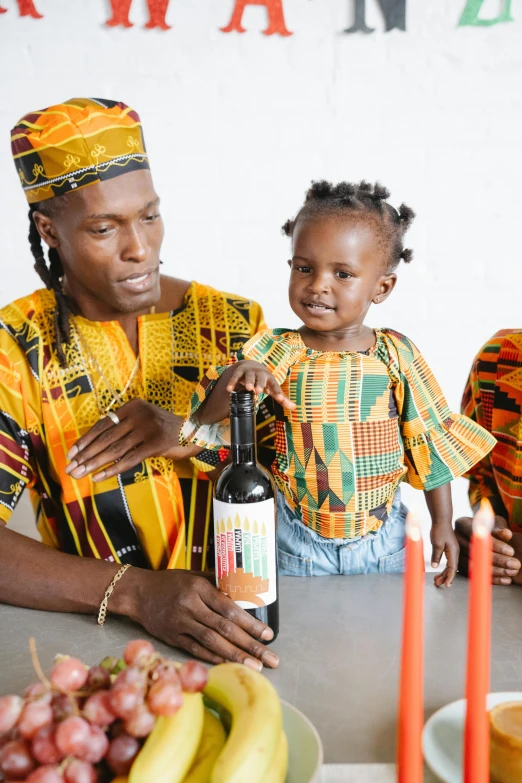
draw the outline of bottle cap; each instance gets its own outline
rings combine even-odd
[[[251,416],[254,412],[255,408],[254,399],[254,391],[242,390],[244,391],[233,391],[230,395],[230,412],[231,416]]]

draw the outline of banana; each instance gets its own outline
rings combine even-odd
[[[208,783],[215,762],[226,742],[226,733],[221,723],[209,709],[205,709],[204,718],[203,733],[197,754],[193,764],[188,774],[184,780],[184,783]]]
[[[278,746],[282,729],[282,714],[280,701],[276,691],[265,677],[241,664],[226,663],[215,666],[210,672],[205,695],[225,708],[231,715],[232,723],[229,737],[213,768],[209,783],[261,783],[267,775]]]
[[[181,783],[192,764],[196,755],[202,735],[204,715],[203,698],[201,693],[184,693],[183,705],[172,717],[159,717],[154,728],[133,763],[129,776],[129,783]]]
[[[282,730],[280,737],[278,746],[274,757],[270,765],[267,773],[263,779],[262,783],[285,783],[288,769],[288,743],[286,735]]]

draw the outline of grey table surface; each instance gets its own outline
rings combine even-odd
[[[322,738],[326,763],[387,763],[395,761],[396,714],[400,652],[402,597],[402,578],[394,575],[367,575],[351,577],[283,578],[280,585],[281,615],[281,633],[273,646],[281,658],[280,669],[266,672],[282,698],[293,704],[310,718]],[[18,692],[35,679],[28,648],[28,637],[35,636],[41,664],[47,671],[56,653],[69,653],[92,665],[108,654],[119,654],[129,639],[147,636],[140,628],[122,619],[109,617],[104,628],[97,627],[94,617],[40,612],[0,605],[0,641],[1,645],[0,694]],[[464,691],[468,586],[466,580],[459,578],[450,590],[438,590],[432,585],[433,575],[427,575],[425,597],[425,702],[426,718],[440,707],[463,696]],[[494,587],[491,686],[494,691],[522,690],[522,589],[515,587]],[[184,654],[170,650],[172,657],[181,660]],[[158,649],[168,653],[170,649],[158,642]]]

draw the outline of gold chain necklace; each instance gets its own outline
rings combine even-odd
[[[90,367],[95,370],[98,375],[109,391],[112,398],[108,406],[103,406],[100,401],[95,384],[93,384],[93,389],[100,416],[106,416],[117,402],[120,407],[125,404],[124,398],[140,368],[140,355],[138,354],[136,360],[122,391],[118,392],[107,379],[99,363],[90,348],[76,318],[72,318],[82,351]],[[150,308],[150,314],[155,313],[155,305]]]

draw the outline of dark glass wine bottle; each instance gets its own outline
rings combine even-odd
[[[214,534],[217,587],[252,615],[272,629],[275,640],[279,630],[278,576],[277,567],[275,489],[271,474],[257,463],[256,454],[254,393],[249,391],[231,392],[230,411],[230,424],[232,463],[224,469],[216,482],[214,490]]]

